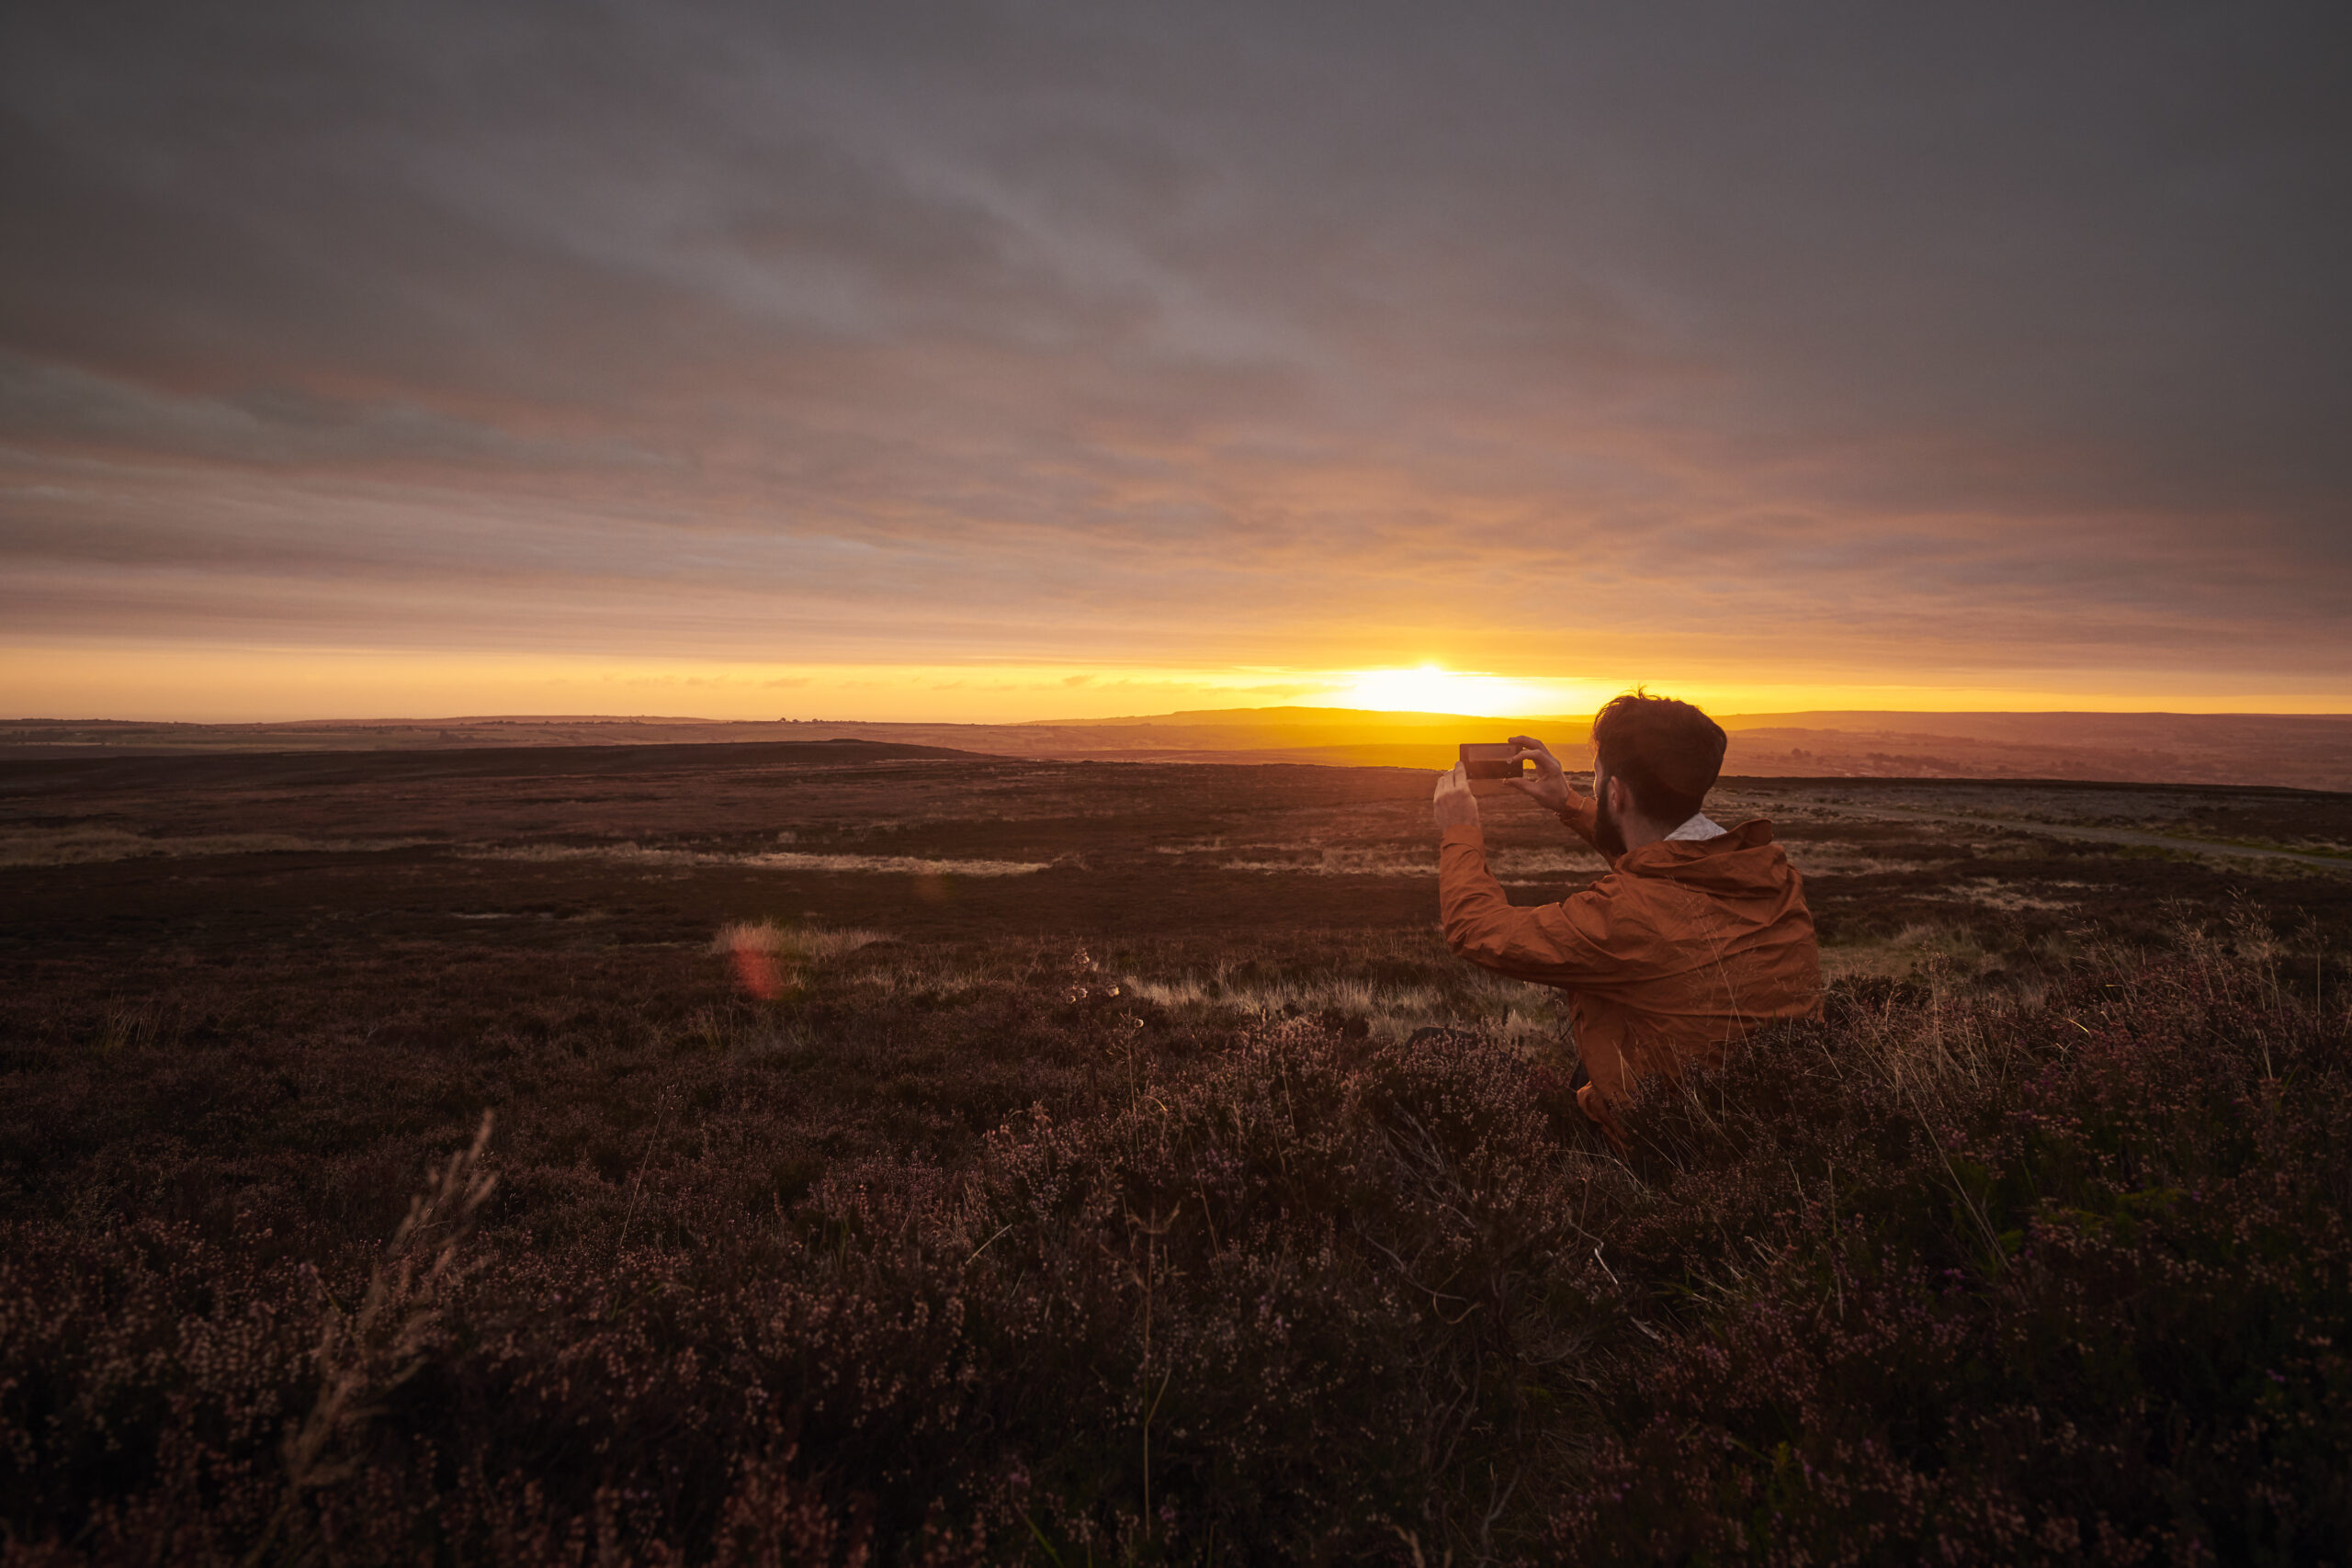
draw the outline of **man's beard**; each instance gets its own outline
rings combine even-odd
[[[1627,852],[1627,846],[1620,824],[1611,809],[1605,788],[1596,795],[1596,813],[1593,837],[1598,847],[1611,863]]]

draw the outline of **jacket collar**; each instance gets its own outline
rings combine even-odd
[[[1711,857],[1764,847],[1775,841],[1770,822],[1762,818],[1749,818],[1714,837],[1702,840],[1660,840],[1618,857],[1612,868],[1638,874],[1655,874]]]

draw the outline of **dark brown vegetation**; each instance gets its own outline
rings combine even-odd
[[[1808,863],[1838,982],[1826,1021],[1762,1037],[1725,1070],[1645,1107],[1634,1159],[1614,1160],[1563,1115],[1547,999],[1463,971],[1434,936],[1421,777],[1373,771],[1065,766],[763,748],[757,753],[42,763],[0,769],[0,1543],[20,1562],[1162,1561],[2343,1561],[2352,1551],[2352,1108],[2348,876],[2313,864],[2219,860],[2170,840],[2229,839],[2325,852],[2352,829],[2343,797],[1738,785]],[[1533,902],[1585,876],[1539,818],[1509,817],[1493,835]],[[2067,824],[2144,832],[2157,844],[2052,837]]]

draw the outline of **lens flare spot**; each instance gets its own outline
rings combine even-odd
[[[747,943],[739,943],[732,948],[729,955],[739,982],[745,993],[759,1000],[776,1000],[786,995],[797,983],[797,975],[779,961],[775,953]]]

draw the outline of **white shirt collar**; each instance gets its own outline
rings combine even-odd
[[[1724,835],[1728,830],[1702,814],[1695,814],[1665,837],[1668,841],[1706,840]]]

